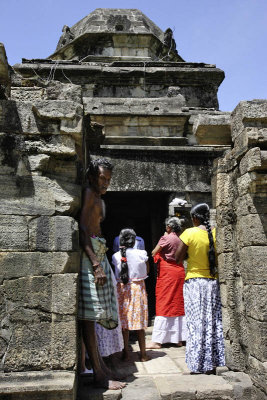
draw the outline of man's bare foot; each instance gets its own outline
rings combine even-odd
[[[159,349],[161,348],[161,344],[156,342],[151,342],[145,346],[147,347],[145,348],[150,349]]]
[[[128,351],[125,351],[123,348],[121,358],[122,361],[130,361],[130,356]]]
[[[150,358],[147,354],[143,356],[140,355],[140,360],[141,362],[145,362],[151,360],[151,356]]]
[[[108,379],[108,377],[104,376],[102,376],[101,379],[95,379],[94,382],[94,386],[98,388],[102,388],[112,390],[118,390],[123,389],[126,385],[126,383],[121,382]]]

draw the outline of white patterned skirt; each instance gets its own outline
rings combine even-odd
[[[191,372],[200,373],[204,373],[211,370],[217,366],[225,366],[224,344],[222,324],[222,318],[220,294],[218,281],[216,279],[198,278],[191,278],[184,282],[184,293],[185,311],[188,333],[186,347],[186,363]]]

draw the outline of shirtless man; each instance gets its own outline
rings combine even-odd
[[[115,295],[111,277],[110,267],[105,253],[106,249],[105,245],[105,241],[101,236],[101,232],[100,223],[103,217],[104,211],[103,201],[101,198],[106,192],[110,183],[112,172],[112,166],[106,159],[98,159],[91,161],[87,172],[87,176],[89,185],[84,191],[83,204],[80,219],[80,226],[81,242],[83,249],[83,254],[80,275],[80,297],[79,302],[78,317],[82,322],[82,331],[84,343],[93,366],[94,376],[94,382],[96,386],[115,390],[123,388],[127,384],[112,380],[114,376],[111,371],[107,368],[99,354],[95,331],[95,323],[96,321],[109,329],[115,328],[118,324],[117,308]]]

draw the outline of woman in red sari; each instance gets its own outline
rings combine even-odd
[[[160,348],[163,343],[175,343],[178,347],[182,346],[182,341],[186,341],[186,328],[184,308],[183,289],[185,274],[183,264],[177,264],[175,260],[175,253],[180,240],[178,234],[181,230],[179,218],[173,217],[166,221],[166,232],[160,239],[157,245],[151,253],[157,266],[156,301],[156,314],[152,336],[152,342],[147,345],[149,349]]]

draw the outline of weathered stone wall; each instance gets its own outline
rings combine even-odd
[[[49,382],[61,379],[61,386],[58,390],[66,390],[66,398],[73,398],[75,377],[75,372],[77,365],[77,332],[76,321],[77,299],[77,283],[79,259],[78,225],[75,217],[80,205],[80,185],[77,181],[77,171],[82,139],[82,109],[75,85],[68,85],[63,88],[53,83],[41,89],[45,99],[28,102],[23,96],[24,88],[16,89],[17,100],[0,100],[0,107],[0,300],[0,370],[6,373],[13,372],[9,380],[21,381],[20,391],[26,382],[46,380],[46,391],[52,390]],[[34,378],[28,371],[41,371]],[[55,369],[54,375],[47,372]]]
[[[223,312],[224,331],[226,343],[227,366],[231,369],[248,373],[259,390],[256,399],[265,398],[266,389],[267,345],[266,340],[267,324],[266,288],[267,276],[266,266],[267,256],[267,241],[266,237],[267,223],[267,204],[266,200],[267,190],[267,101],[261,100],[241,102],[231,114],[231,124],[233,148],[224,158],[218,159],[216,163],[215,186],[218,231],[217,242]]]

